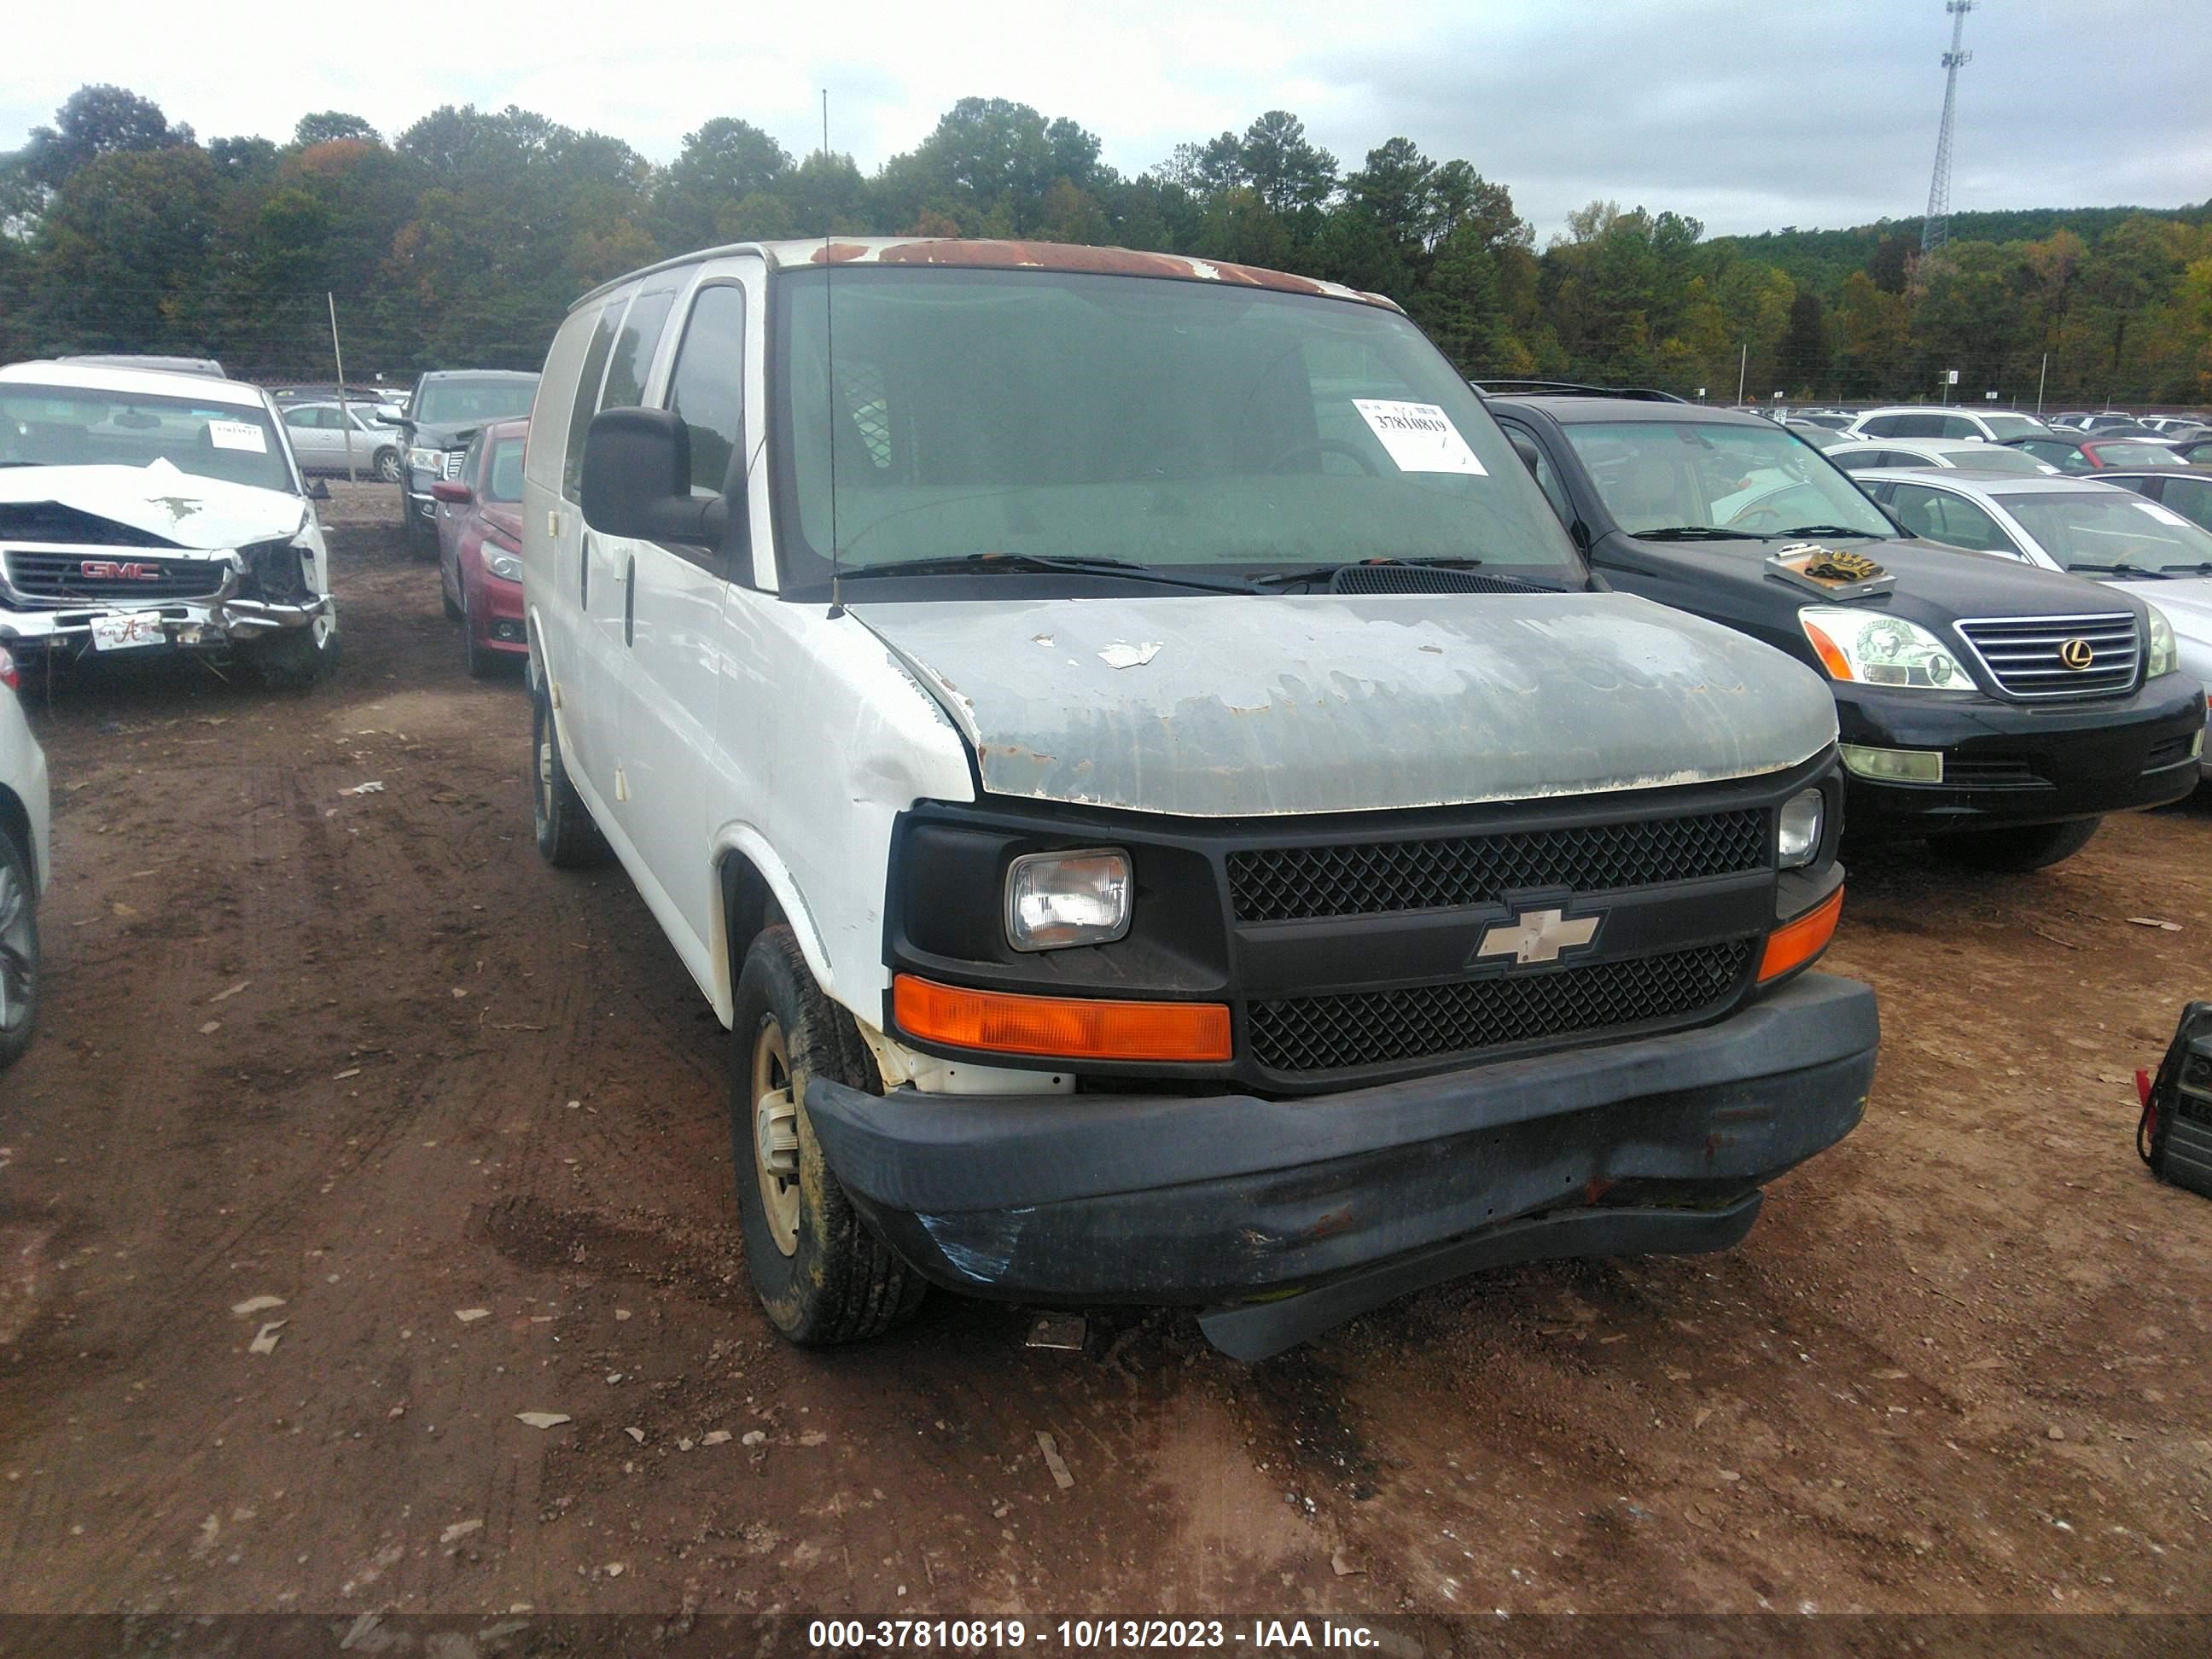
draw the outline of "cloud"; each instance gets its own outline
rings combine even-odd
[[[10,76],[0,98],[0,149],[13,148],[82,82],[109,80],[152,97],[204,137],[250,132],[283,140],[307,110],[347,108],[392,135],[442,102],[522,106],[625,139],[656,161],[673,156],[685,133],[715,114],[752,119],[798,154],[819,143],[819,88],[832,88],[832,142],[870,168],[919,142],[958,96],[1002,95],[1078,121],[1101,137],[1107,161],[1131,173],[1273,106],[1292,109],[1348,168],[1390,135],[1408,135],[1432,157],[1462,156],[1506,186],[1543,234],[1594,197],[1689,213],[1716,232],[1852,223],[1920,212],[1933,157],[1948,24],[1939,0],[1774,4],[1773,0],[1617,0],[1577,7],[1407,0],[1387,11],[1293,0],[1267,7],[1130,0],[1114,7],[988,0],[945,9],[869,0],[798,7],[619,8],[497,0],[447,9],[288,9],[210,0],[190,8],[127,0],[96,8],[39,7],[10,23]],[[2197,0],[2135,0],[2124,26],[2069,0],[2001,0],[1971,15],[1958,119],[1954,208],[2183,204],[2212,189],[2212,106],[2198,83],[2212,53],[2212,6]]]

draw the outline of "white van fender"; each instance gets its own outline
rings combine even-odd
[[[787,867],[758,829],[748,822],[732,821],[720,827],[712,836],[710,861],[719,892],[723,867],[732,855],[740,855],[758,872],[793,934],[810,971],[825,995],[836,996],[830,960],[814,918]],[[711,999],[720,1022],[726,1028],[733,1024],[735,979],[741,963],[733,960],[729,931],[729,905],[718,902],[714,908],[709,945],[712,965]]]

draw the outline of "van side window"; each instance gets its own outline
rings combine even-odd
[[[608,363],[605,390],[599,406],[601,410],[639,406],[643,401],[645,383],[676,295],[673,285],[656,293],[642,293],[630,304]]]
[[[689,428],[693,494],[722,494],[732,459],[741,441],[744,392],[744,298],[743,289],[728,283],[704,287],[696,296],[683,336],[670,384],[667,405]]]
[[[572,502],[580,499],[581,461],[588,425],[598,407],[599,393],[623,305],[619,299],[605,307],[597,321],[579,374],[567,436],[562,495]]]

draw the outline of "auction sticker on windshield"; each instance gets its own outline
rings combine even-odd
[[[2173,527],[2186,528],[2189,521],[2160,505],[2145,501],[2138,501],[2131,504],[2156,521]]]
[[[210,442],[215,448],[262,453],[268,452],[265,434],[259,427],[251,422],[215,420],[208,422],[207,430]]]
[[[138,611],[117,613],[94,617],[90,623],[92,641],[95,650],[105,651],[160,645],[165,641],[159,611]]]
[[[1487,476],[1486,470],[1441,407],[1431,404],[1379,399],[1352,399],[1355,408],[1401,471],[1425,471]]]

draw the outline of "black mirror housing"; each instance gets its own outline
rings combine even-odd
[[[331,493],[326,481],[318,478],[313,482],[308,493],[310,500],[319,502],[326,502],[331,499]]]
[[[587,428],[581,465],[580,504],[586,526],[604,535],[721,548],[731,515],[726,498],[694,496],[690,490],[690,448],[688,428],[679,416],[663,410],[633,407],[604,410],[594,417]]]

